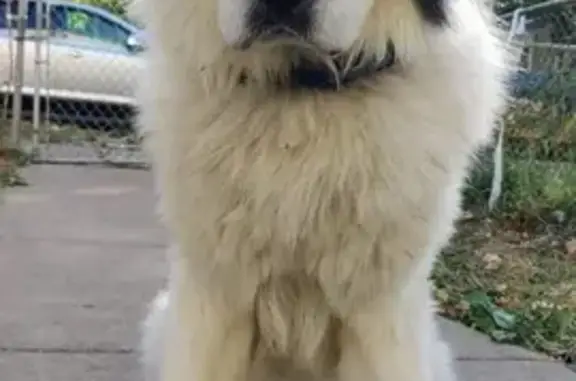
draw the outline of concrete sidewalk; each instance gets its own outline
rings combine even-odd
[[[138,324],[144,313],[146,304],[162,284],[166,273],[164,258],[166,235],[154,215],[154,201],[150,172],[87,167],[61,167],[37,166],[29,169],[26,174],[31,186],[8,191],[5,204],[0,206],[0,381],[141,381],[135,348],[138,338]],[[493,345],[484,337],[454,323],[442,321],[443,333],[457,351],[460,381],[576,381],[576,374],[544,357],[511,347]]]

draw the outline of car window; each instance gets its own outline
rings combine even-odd
[[[7,14],[7,5],[5,1],[0,1],[0,28],[6,28],[8,27]]]
[[[60,28],[68,33],[86,37],[95,38],[94,15],[81,9],[66,6],[62,6],[62,12],[58,12],[58,16],[61,17],[57,24]]]
[[[74,7],[57,5],[52,7],[51,12],[51,24],[53,29],[63,31],[81,37],[99,41],[117,44],[123,44],[128,37],[129,32],[120,26],[104,18],[97,14]]]
[[[65,7],[57,5],[50,7],[50,28],[53,30],[59,30],[66,31],[66,11]]]
[[[119,25],[97,15],[94,19],[94,26],[97,38],[103,41],[110,42],[118,44],[124,44],[129,36],[129,32]]]
[[[11,14],[15,14],[16,11],[17,13],[17,2],[11,3],[9,8],[8,4],[6,0],[0,0],[0,28],[7,28],[11,23],[13,27],[14,26],[14,22],[10,23],[8,20],[8,16]]]

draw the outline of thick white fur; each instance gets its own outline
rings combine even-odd
[[[428,277],[435,255],[450,236],[459,208],[459,192],[474,151],[489,139],[495,119],[505,106],[504,82],[510,57],[492,30],[492,20],[484,5],[470,0],[447,0],[450,27],[434,28],[424,24],[409,0],[374,0],[355,47],[383,55],[387,39],[393,39],[401,59],[400,67],[380,75],[371,86],[330,93],[275,91],[265,85],[268,73],[283,70],[283,58],[275,46],[238,52],[227,46],[218,27],[218,0],[138,0],[151,40],[140,96],[143,126],[154,163],[162,215],[179,249],[174,253],[168,294],[160,295],[147,321],[144,348],[150,381],[243,381],[298,376],[298,380],[331,378],[343,381],[453,381],[449,350],[438,336],[434,322]],[[249,84],[238,87],[237,73],[249,72]]]
[[[240,38],[243,37],[245,27],[244,22],[246,19],[247,14],[250,7],[250,0],[218,0],[218,23],[224,39],[228,44],[233,44],[238,43]]]
[[[335,50],[349,48],[362,30],[362,26],[374,0],[357,0],[353,1],[345,0],[333,0],[331,1],[318,1],[315,9],[317,16],[314,27],[315,31],[314,39],[322,45]]]

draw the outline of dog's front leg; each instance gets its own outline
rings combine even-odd
[[[435,324],[428,300],[418,298],[410,302],[411,306],[404,310],[403,304],[393,300],[380,301],[354,313],[348,317],[341,337],[342,355],[339,370],[339,381],[454,381],[449,349],[438,337]]]
[[[249,309],[244,310],[222,302],[217,292],[205,289],[184,278],[171,292],[173,296],[168,311],[166,337],[164,349],[161,381],[245,381],[250,363],[250,350],[253,332],[253,316]]]

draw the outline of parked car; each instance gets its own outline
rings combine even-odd
[[[26,27],[26,37],[24,43],[24,81],[23,93],[26,98],[31,98],[35,90],[36,37],[41,38],[42,62],[40,66],[45,79],[41,86],[42,97],[49,93],[50,102],[56,107],[52,107],[51,117],[61,119],[66,117],[98,122],[96,119],[124,118],[133,112],[136,74],[142,63],[139,53],[144,49],[142,30],[135,25],[99,7],[63,0],[42,0],[44,14],[48,16],[43,21],[40,29],[36,30],[36,0],[28,0]],[[17,14],[18,0],[0,0],[0,90],[4,95],[13,93],[13,86],[10,82],[12,65],[14,61],[16,49],[16,23],[7,16],[11,14]]]

